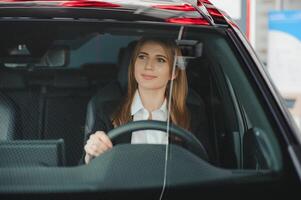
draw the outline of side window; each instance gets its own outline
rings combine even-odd
[[[206,114],[202,115],[206,118],[206,122],[208,126],[207,136],[209,145],[209,153],[212,164],[225,168],[240,168],[240,137],[241,129],[237,113],[238,106],[234,104],[233,98],[234,94],[233,90],[224,75],[222,70],[217,63],[212,60],[211,54],[205,51],[205,54],[201,57],[196,58],[188,63],[187,72],[190,89],[198,93],[202,102]]]
[[[236,99],[235,90],[232,85],[232,81],[225,67],[231,67],[231,61],[228,61],[229,65],[227,66],[223,59],[227,59],[225,48],[220,46],[219,42],[226,42],[217,35],[204,35],[200,34],[191,36],[191,38],[200,38],[196,39],[201,45],[201,51],[196,50],[201,53],[201,56],[195,58],[188,63],[187,71],[188,79],[190,87],[200,95],[203,101],[206,112],[206,116],[208,121],[208,134],[210,149],[209,155],[211,155],[212,164],[224,168],[229,168],[234,169],[242,167],[241,148],[242,136],[244,131],[242,123],[242,118],[240,114],[240,109]]]
[[[219,98],[219,103],[215,110],[217,111],[213,119],[214,121],[215,119],[214,128],[219,131],[216,132],[220,150],[219,153],[220,161],[222,164],[221,166],[225,168],[241,168],[241,139],[243,130],[241,117],[239,113],[239,106],[237,102],[234,90],[229,79],[225,74],[220,64],[212,61],[212,71],[214,79],[213,78],[213,83],[215,83],[215,88],[216,98]],[[214,93],[214,90],[211,92]]]
[[[220,50],[220,54],[215,54],[216,60],[219,64],[226,78],[228,89],[234,106],[234,110],[238,127],[238,137],[233,141],[237,141],[237,145],[234,146],[234,150],[239,160],[238,165],[240,168],[249,169],[254,169],[258,170],[263,169],[273,169],[278,170],[281,166],[281,154],[279,149],[279,145],[275,136],[275,131],[265,111],[263,102],[254,90],[254,86],[250,81],[242,65],[235,56],[225,40],[219,40],[215,44],[215,48]]]

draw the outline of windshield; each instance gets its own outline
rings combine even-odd
[[[241,58],[224,29],[202,27],[174,26],[168,25],[82,22],[51,22],[23,22],[22,26],[1,22],[0,70],[1,122],[0,166],[7,169],[16,168],[35,169],[35,174],[29,173],[28,179],[38,180],[46,168],[45,184],[55,191],[67,189],[71,176],[73,182],[80,185],[73,190],[86,191],[94,183],[96,189],[102,191],[140,187],[145,188],[161,188],[157,194],[158,199],[166,195],[169,187],[203,181],[235,176],[231,170],[261,171],[278,170],[282,167],[279,147],[272,124],[265,112],[262,97],[250,78]],[[8,176],[5,183],[9,191],[13,186]],[[38,186],[27,187],[31,191],[40,191]]]

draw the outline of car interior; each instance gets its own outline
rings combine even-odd
[[[5,166],[15,166],[19,161],[24,165],[34,164],[48,166],[78,166],[83,154],[84,139],[93,126],[96,107],[103,102],[109,99],[122,98],[127,84],[127,68],[131,54],[136,42],[140,37],[138,28],[129,29],[128,35],[124,35],[113,28],[111,32],[99,32],[88,29],[82,32],[71,28],[65,33],[60,34],[54,31],[31,34],[35,27],[29,24],[23,28],[24,32],[22,37],[18,37],[20,30],[8,25],[7,31],[1,33],[2,37],[0,72],[0,133],[1,147],[0,160],[6,162]],[[189,89],[187,101],[200,107],[204,111],[201,117],[207,125],[208,130],[207,135],[210,147],[208,151],[210,164],[223,168],[237,169],[242,168],[269,168],[266,159],[267,155],[257,151],[249,151],[257,141],[251,136],[242,140],[244,129],[239,127],[237,111],[234,102],[235,92],[231,92],[231,84],[225,75],[226,69],[222,68],[212,55],[212,48],[205,37],[191,35],[192,39],[198,38],[203,47],[200,56],[187,59],[186,72],[188,77]],[[24,157],[31,155],[31,160],[5,157],[8,148],[21,148]],[[248,156],[243,157],[243,147],[245,152],[249,152]],[[47,155],[50,160],[45,160],[42,155]],[[208,34],[208,30],[204,29],[204,35]],[[39,151],[39,155],[32,153]],[[242,147],[243,142],[248,144]],[[254,159],[254,155],[260,159]],[[5,42],[9,39],[10,43]],[[13,34],[9,34],[10,30]]]

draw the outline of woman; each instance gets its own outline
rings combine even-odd
[[[170,110],[170,119],[172,123],[188,130],[195,129],[200,129],[200,124],[202,124],[202,119],[196,119],[200,122],[192,123],[191,116],[186,104],[186,99],[188,88],[186,74],[183,66],[179,66],[180,62],[176,62],[177,64],[173,72],[173,64],[176,58],[181,58],[181,54],[180,50],[173,41],[157,39],[149,39],[143,38],[137,44],[133,53],[129,67],[128,78],[128,89],[126,98],[120,105],[117,110],[113,111],[112,110],[104,112],[105,108],[115,108],[114,103],[107,106],[98,112],[106,113],[106,115],[101,114],[96,121],[97,131],[91,134],[84,147],[85,153],[85,163],[89,163],[92,158],[98,156],[109,149],[113,148],[113,144],[106,134],[110,129],[127,123],[131,121],[144,120],[148,119],[166,121],[168,116],[168,104],[170,85],[172,80],[173,84],[171,95]],[[133,132],[130,141],[132,144],[139,143],[164,144],[169,143],[164,132],[153,130],[142,130],[143,133]],[[180,141],[180,138],[173,138],[174,142]],[[105,116],[110,115],[109,121]],[[198,110],[196,107],[189,110]]]

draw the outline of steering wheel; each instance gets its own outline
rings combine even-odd
[[[108,132],[108,137],[112,140],[113,140],[122,135],[130,133],[134,131],[150,129],[154,130],[158,130],[167,132],[167,122],[160,121],[154,120],[139,120],[141,121],[136,121],[130,122],[126,124],[115,128]],[[169,133],[179,137],[185,141],[187,142],[187,146],[190,147],[189,150],[205,160],[208,160],[208,155],[206,150],[200,141],[190,132],[173,124],[170,124],[169,131]]]

